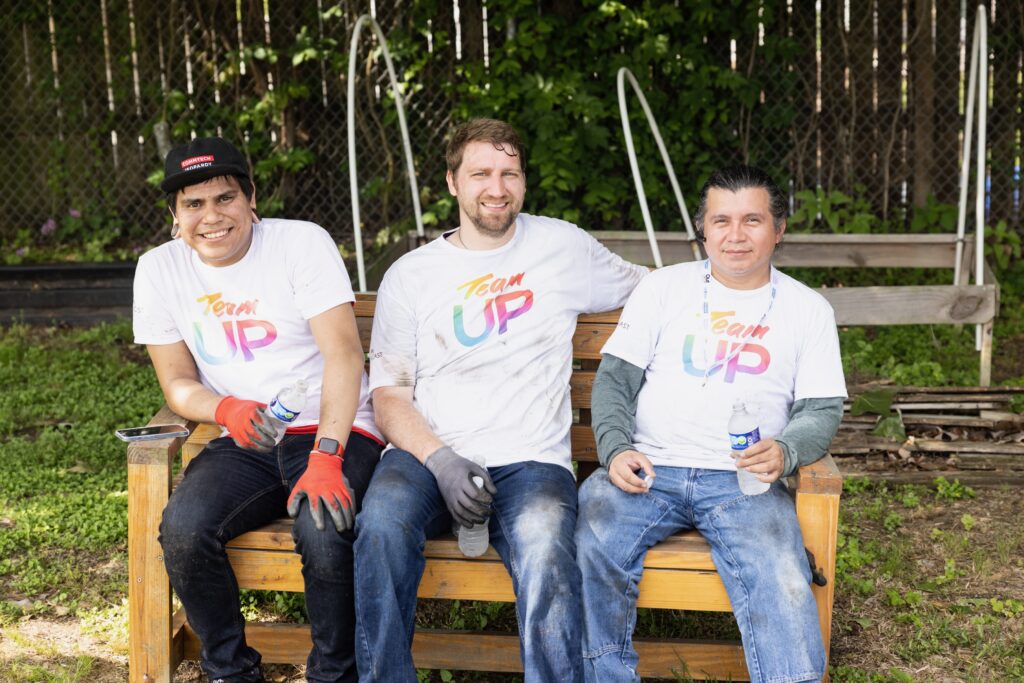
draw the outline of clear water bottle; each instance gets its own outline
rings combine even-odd
[[[270,403],[267,407],[266,413],[277,432],[274,443],[278,443],[282,440],[286,430],[297,418],[299,414],[305,407],[307,400],[308,384],[303,380],[298,380],[291,385],[281,390]]]
[[[485,553],[489,544],[489,519],[482,523],[469,527],[460,527],[458,531],[458,544],[461,552],[468,557],[479,557]],[[473,482],[479,489],[484,487],[483,477],[473,476]],[[478,457],[470,457],[471,461],[484,468],[486,464]]]
[[[728,429],[732,451],[741,451],[760,441],[760,436],[757,417],[748,411],[744,402],[738,401],[733,404],[733,411],[728,423]],[[747,495],[757,495],[765,492],[770,488],[770,484],[760,481],[756,475],[737,467],[737,477],[740,490]]]

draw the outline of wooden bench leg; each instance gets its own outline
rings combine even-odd
[[[980,386],[986,387],[991,386],[991,373],[993,346],[993,320],[979,326],[981,338],[979,381]]]
[[[839,494],[802,493],[798,491],[796,499],[797,514],[802,529],[804,544],[812,553],[818,566],[827,579],[827,586],[811,586],[817,605],[821,630],[826,656],[828,657],[830,647],[831,623],[835,584],[836,545],[838,533]]]
[[[131,683],[169,683],[177,663],[172,655],[171,590],[163,562],[162,551],[157,539],[161,515],[169,497],[171,462],[166,449],[153,449],[134,443],[128,450],[128,524],[129,620],[129,674]]]

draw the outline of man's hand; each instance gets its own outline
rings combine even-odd
[[[310,453],[307,468],[293,489],[287,503],[287,512],[294,519],[299,513],[303,498],[308,500],[310,513],[318,530],[324,530],[325,526],[323,511],[326,507],[338,532],[354,528],[355,508],[354,497],[348,482],[342,471],[343,456],[324,453],[315,450]]]
[[[276,432],[265,412],[266,405],[255,401],[243,400],[228,395],[216,406],[215,417],[216,422],[225,427],[232,438],[239,447],[260,452],[269,452],[276,444]]]
[[[781,477],[784,467],[784,454],[782,448],[774,439],[769,438],[760,441],[741,451],[735,452],[736,466],[756,475],[759,480],[766,483],[774,482]]]
[[[619,453],[613,457],[608,467],[609,480],[616,486],[625,492],[634,494],[641,493],[646,493],[649,489],[640,473],[652,478],[656,476],[653,466],[647,456],[635,450],[627,450]]]
[[[445,446],[435,451],[427,457],[424,464],[435,477],[440,491],[453,519],[466,528],[485,522],[490,513],[490,506],[496,489],[486,469],[459,455],[450,447]],[[481,477],[484,486],[478,487],[472,477]]]

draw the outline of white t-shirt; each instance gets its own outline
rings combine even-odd
[[[214,393],[263,402],[271,401],[279,390],[302,378],[309,384],[307,404],[292,427],[318,424],[324,363],[309,326],[309,319],[336,306],[354,301],[353,290],[334,241],[322,227],[309,222],[268,218],[253,226],[252,244],[243,258],[230,266],[216,267],[205,264],[194,250],[180,240],[174,240],[149,251],[139,259],[134,282],[133,327],[137,344],[168,344],[184,341],[196,362],[201,382]],[[364,371],[354,427],[380,438],[374,421]]]
[[[480,459],[490,467],[531,460],[571,467],[569,378],[571,374],[572,339],[578,314],[619,308],[648,269],[625,262],[578,227],[560,220],[519,214],[511,241],[499,248],[482,252],[460,249],[442,237],[400,258],[386,273],[378,293],[370,352],[370,387],[414,386],[414,404],[437,436],[462,456]]]
[[[830,304],[818,293],[786,275],[772,269],[777,293],[767,317],[759,324],[770,303],[772,284],[750,291],[730,290],[711,277],[708,286],[707,340],[703,310],[705,265],[703,261],[674,265],[651,273],[637,288],[624,309],[617,328],[602,350],[645,370],[645,382],[638,397],[634,447],[657,465],[719,469],[736,469],[730,454],[728,423],[735,400],[747,401],[749,411],[758,416],[761,438],[776,437],[786,427],[794,400],[846,396],[835,318]],[[747,339],[742,351],[723,364],[736,347],[739,339]],[[705,367],[713,368],[704,386]]]

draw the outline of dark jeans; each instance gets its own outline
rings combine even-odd
[[[490,521],[490,543],[502,559],[512,579],[526,683],[582,683],[580,574],[576,563],[574,537],[577,503],[575,483],[572,474],[561,466],[530,461],[488,468],[496,489]],[[358,656],[360,679],[366,683],[414,683],[418,680],[411,655],[417,588],[425,567],[424,540],[452,530],[452,520],[432,474],[413,455],[395,448],[385,454],[367,495],[365,509],[356,522],[359,532],[356,550]]]
[[[160,528],[160,539],[171,584],[184,606],[190,623],[202,643],[202,667],[211,679],[240,680],[260,662],[260,654],[246,644],[236,579],[227,559],[224,545],[231,539],[285,515],[289,493],[305,470],[315,436],[287,435],[271,453],[261,454],[240,448],[228,437],[215,439],[189,464],[182,482],[170,497]],[[317,531],[305,503],[294,523],[293,537],[302,560],[307,610],[314,644],[308,659],[306,675],[310,682],[356,681],[353,561],[354,530],[338,533],[328,518],[325,531]],[[372,440],[352,432],[345,450],[343,470],[353,491],[359,509],[382,448]]]

